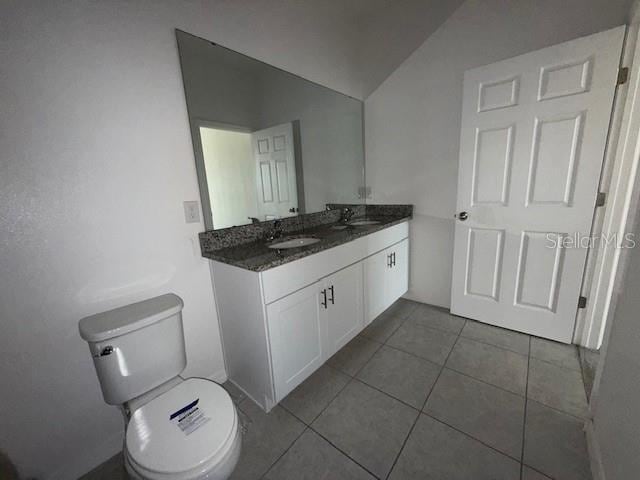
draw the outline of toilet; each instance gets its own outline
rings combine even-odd
[[[183,379],[179,375],[186,367],[186,360],[182,320],[183,300],[175,294],[167,294],[84,318],[79,323],[80,336],[88,343],[105,402],[120,407],[125,418],[124,460],[127,471],[132,478],[143,480],[223,480],[229,477],[237,464],[241,448],[241,431],[236,409],[228,393],[214,381],[198,378]]]

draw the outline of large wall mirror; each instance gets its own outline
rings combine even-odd
[[[364,203],[361,193],[364,185],[363,110],[362,102],[279,69],[182,31],[176,32],[206,228],[211,230],[320,211],[329,203]]]

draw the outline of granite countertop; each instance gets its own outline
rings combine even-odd
[[[411,219],[411,213],[398,215],[367,215],[365,219],[379,221],[380,223],[372,225],[350,226],[340,229],[332,228],[343,224],[337,223],[328,223],[305,228],[298,231],[291,231],[284,233],[280,238],[268,243],[262,240],[255,241],[220,249],[203,251],[203,256],[210,259],[253,271],[260,272],[322,251],[345,243],[403,222]],[[271,243],[275,243],[297,237],[314,237],[320,239],[320,241],[307,246],[288,249],[274,249],[267,247]],[[352,218],[352,222],[364,218]]]

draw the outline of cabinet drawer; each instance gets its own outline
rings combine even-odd
[[[337,271],[361,260],[392,245],[408,237],[408,221],[365,236],[352,241],[277,267],[260,273],[264,299],[264,303],[268,304],[317,281]]]

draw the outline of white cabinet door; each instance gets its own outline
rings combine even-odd
[[[325,279],[323,289],[326,293],[326,307],[322,309],[326,319],[327,331],[326,353],[328,357],[334,354],[360,332],[364,325],[363,300],[363,266],[360,262],[335,273]]]
[[[326,358],[323,349],[323,340],[326,336],[326,331],[322,319],[320,300],[321,283],[315,283],[267,306],[268,330],[270,341],[273,373],[275,388],[276,401],[280,401],[284,397],[322,364]]]
[[[389,269],[390,259],[388,250],[384,250],[366,258],[363,262],[364,270],[364,286],[365,318],[365,324],[369,324],[372,321],[386,309],[388,305],[385,297],[386,283],[386,277]]]
[[[365,324],[370,323],[408,290],[408,238],[388,248],[369,257],[364,260],[364,291],[365,313]]]
[[[389,248],[388,250],[391,256],[391,266],[386,277],[387,283],[386,291],[387,295],[386,302],[390,305],[407,292],[408,288],[408,238]]]

